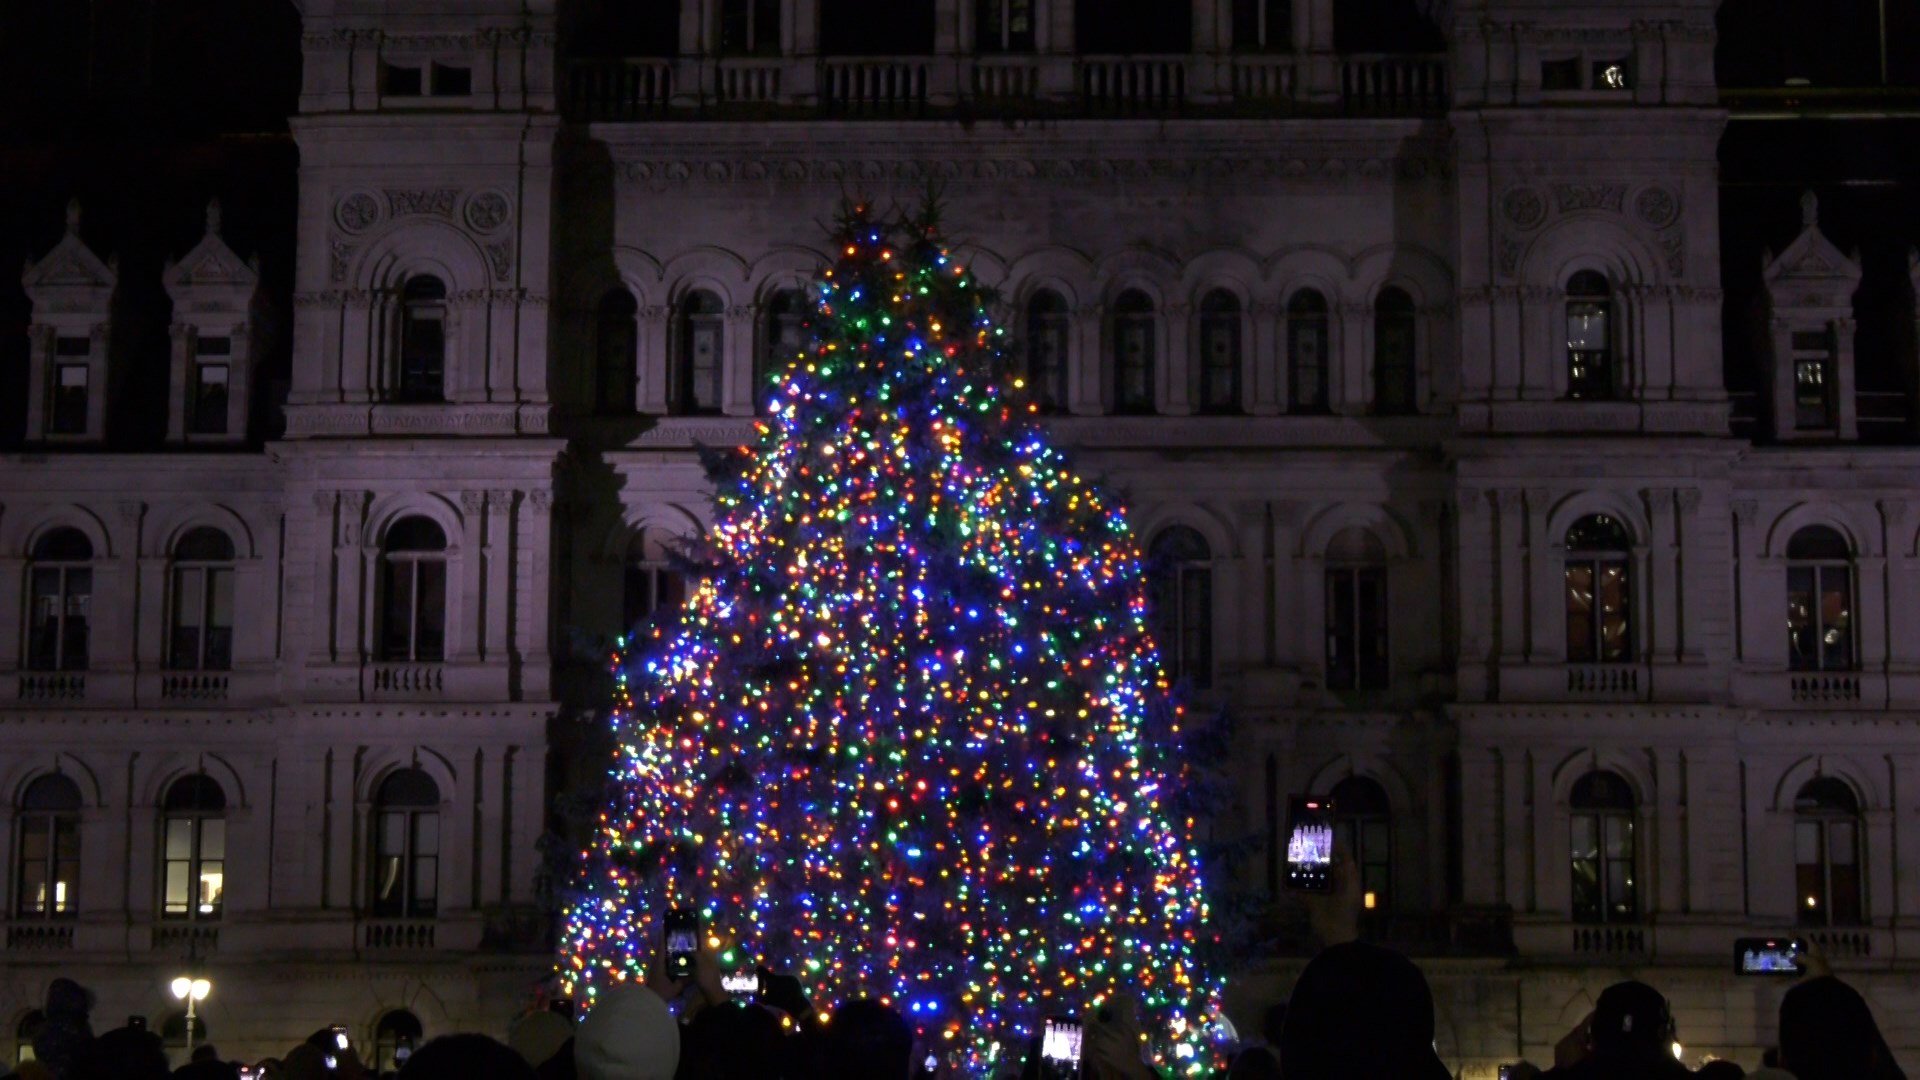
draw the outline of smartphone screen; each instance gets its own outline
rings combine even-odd
[[[693,911],[679,908],[671,908],[667,913],[665,920],[665,934],[666,972],[669,979],[676,980],[693,977],[699,930],[697,917]]]
[[[1289,811],[1286,867],[1288,888],[1325,894],[1332,889],[1331,867],[1334,844],[1334,838],[1331,801],[1322,798],[1294,796],[1289,799]]]
[[[721,981],[723,990],[733,999],[742,1002],[750,1002],[756,999],[760,990],[760,982],[758,974],[752,971],[723,973]]]
[[[1751,976],[1778,976],[1793,977],[1805,973],[1800,957],[1803,946],[1797,938],[1742,938],[1735,942],[1736,974]]]
[[[1081,1058],[1083,1038],[1083,1027],[1077,1019],[1066,1017],[1048,1017],[1045,1022],[1040,1051],[1040,1074],[1043,1080],[1078,1080],[1081,1075]]]

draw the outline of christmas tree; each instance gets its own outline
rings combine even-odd
[[[730,955],[797,975],[818,1004],[870,994],[897,1009],[972,1075],[985,1076],[1018,1059],[1048,1014],[1089,1015],[1121,991],[1138,1000],[1153,1060],[1182,1074],[1206,1069],[1221,983],[1202,960],[1212,936],[1182,758],[1183,724],[1151,640],[1143,563],[1122,509],[1072,470],[1035,422],[981,289],[943,245],[932,214],[889,223],[856,206],[842,216],[836,262],[817,277],[804,348],[771,387],[773,402],[754,445],[714,459],[716,514],[687,603],[616,658],[614,791],[598,824],[564,934],[560,972],[566,992],[589,998],[610,980],[641,978],[660,950],[664,912],[691,907]]]

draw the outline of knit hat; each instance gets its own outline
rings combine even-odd
[[[679,1029],[661,997],[644,987],[621,983],[602,992],[575,1034],[575,1063],[580,1080],[673,1080],[679,1057]]]
[[[511,1025],[508,1043],[528,1064],[537,1068],[552,1058],[573,1034],[573,1023],[566,1018],[551,1011],[542,1010],[522,1017]]]
[[[1387,1076],[1400,1080],[1448,1080],[1451,1075],[1434,1050],[1434,1000],[1423,973],[1405,957],[1370,944],[1351,942],[1326,948],[1310,962],[1293,989],[1285,1019],[1280,1056],[1284,1075],[1293,1080],[1376,1080]]]

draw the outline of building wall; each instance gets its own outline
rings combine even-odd
[[[855,65],[814,56],[814,4],[791,4],[773,58],[714,58],[715,5],[686,5],[678,59],[561,68],[552,10],[476,2],[403,17],[344,0],[305,11],[293,359],[283,438],[222,453],[107,453],[35,447],[0,461],[0,613],[0,648],[4,861],[13,880],[19,799],[33,777],[58,771],[83,790],[78,917],[8,920],[0,1016],[26,1011],[56,971],[96,985],[104,1014],[166,1011],[162,984],[189,961],[215,973],[210,1032],[226,1051],[264,1055],[333,1020],[362,1033],[402,1006],[437,1031],[503,1028],[542,975],[553,803],[597,779],[601,765],[572,716],[592,703],[599,646],[624,629],[623,588],[636,543],[697,533],[710,513],[696,447],[747,439],[772,293],[801,283],[822,258],[823,225],[844,193],[911,205],[935,186],[960,253],[1023,335],[1025,302],[1044,287],[1068,301],[1070,374],[1065,409],[1045,422],[1084,467],[1122,493],[1143,540],[1177,524],[1199,532],[1211,552],[1213,666],[1194,703],[1233,714],[1241,796],[1214,829],[1264,838],[1236,885],[1269,883],[1285,795],[1370,777],[1391,803],[1393,889],[1377,932],[1419,954],[1437,986],[1443,1051],[1478,1076],[1522,1054],[1541,1061],[1607,982],[1637,972],[1669,991],[1688,1047],[1753,1059],[1770,1040],[1779,990],[1726,971],[1732,939],[1795,926],[1794,797],[1811,778],[1839,777],[1859,802],[1864,922],[1806,931],[1866,993],[1902,1053],[1919,1050],[1920,951],[1920,754],[1904,727],[1920,707],[1920,583],[1910,448],[1731,437],[1722,365],[1717,148],[1726,119],[1711,87],[1712,6],[1454,4],[1453,54],[1373,62],[1331,52],[1331,7],[1302,3],[1293,52],[1255,58],[1228,50],[1226,6],[1196,0],[1196,54],[1123,78],[1065,46],[1071,6],[1043,3],[1034,58],[972,56],[969,7],[940,2],[930,56],[887,59],[908,83],[863,83]],[[156,916],[158,809],[171,779],[202,770],[226,789],[231,872],[223,917],[194,931]],[[187,678],[165,667],[172,545],[194,524],[220,527],[237,547],[232,670]],[[442,797],[438,906],[431,919],[372,916],[375,793],[401,767],[430,774]],[[24,671],[29,552],[62,523],[92,540],[92,656],[84,674]],[[1637,917],[1599,926],[1575,918],[1570,867],[1573,787],[1600,768],[1631,788]],[[1813,524],[1845,538],[1854,664],[1842,671],[1793,671],[1785,633],[1791,538]],[[446,536],[446,647],[438,660],[382,660],[383,569],[394,524],[427,517]],[[1631,628],[1620,656],[1568,659],[1567,530],[1594,513],[1625,527]],[[1330,687],[1326,575],[1358,536],[1385,572],[1389,681],[1373,690]],[[1564,324],[1571,276],[1588,269],[1610,282],[1619,382],[1611,401],[1570,398]],[[445,400],[396,401],[407,282],[427,274],[444,285]],[[1114,415],[1114,301],[1128,289],[1152,298],[1156,373],[1153,415]],[[719,297],[727,377],[712,414],[676,414],[687,295]],[[1201,300],[1218,288],[1238,301],[1241,403],[1231,416],[1200,414]],[[1308,416],[1291,399],[1290,302],[1307,288],[1328,300],[1329,408]],[[1404,415],[1385,415],[1375,368],[1385,288],[1413,299],[1415,395]],[[601,303],[618,289],[632,297],[631,412],[598,409]],[[1551,89],[1543,64],[1625,57],[1631,85]],[[1235,984],[1233,1004],[1250,1015],[1298,966],[1279,958]],[[395,93],[394,67],[420,71],[422,94]]]

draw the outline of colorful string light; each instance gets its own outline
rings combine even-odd
[[[1048,1014],[1090,1014],[1122,991],[1139,1001],[1150,1059],[1182,1076],[1211,1069],[1221,982],[1199,959],[1212,933],[1190,814],[1183,807],[1182,723],[1149,633],[1143,565],[1125,515],[1049,447],[1022,394],[1001,390],[1003,335],[973,279],[941,245],[931,222],[883,223],[855,207],[841,225],[837,262],[819,275],[804,348],[781,376],[756,442],[716,466],[716,522],[707,538],[706,575],[681,609],[616,658],[614,793],[597,826],[565,930],[558,972],[566,993],[590,998],[610,980],[641,979],[661,948],[661,919],[668,907],[693,907],[730,956],[796,974],[817,1004],[873,995],[897,1010],[971,1075],[989,1076],[1022,1056]]]

